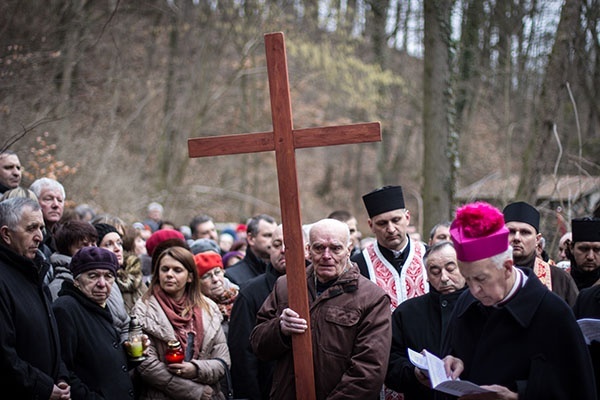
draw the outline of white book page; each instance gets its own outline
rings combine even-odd
[[[414,365],[420,369],[426,371],[428,370],[427,360],[426,360],[425,356],[409,348],[408,349],[408,353],[409,359],[412,363]]]
[[[441,383],[445,381],[451,380],[446,374],[443,361],[440,358],[425,350],[425,357],[427,362],[430,380],[434,388],[436,387]]]
[[[454,380],[448,380],[435,387],[436,390],[453,395],[458,397],[463,396],[467,394],[471,394],[491,392],[491,391],[483,388],[475,384],[468,381]]]
[[[424,353],[428,369],[429,376],[432,386],[436,390],[441,391],[458,397],[469,394],[492,392],[468,381],[462,381],[458,378],[454,380],[447,376],[444,366],[443,360],[424,349]]]
[[[600,341],[600,319],[585,318],[577,320],[577,321],[582,332],[585,338],[586,344],[590,345],[592,341]]]

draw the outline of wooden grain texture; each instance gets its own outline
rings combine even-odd
[[[273,131],[189,139],[188,144],[189,157],[216,156],[269,151],[275,151],[282,220],[286,250],[286,268],[288,279],[289,306],[309,323],[308,329],[304,334],[292,336],[292,340],[297,400],[312,400],[316,398],[315,387],[312,343],[307,286],[305,271],[304,246],[296,166],[295,149],[367,142],[381,141],[380,122],[300,129],[294,131],[286,53],[283,32],[265,34],[265,44],[272,116]]]

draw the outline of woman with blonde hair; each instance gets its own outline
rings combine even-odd
[[[144,382],[141,399],[224,399],[219,382],[225,374],[224,366],[217,358],[224,360],[226,364],[230,365],[230,358],[225,336],[221,326],[222,317],[218,307],[214,302],[202,294],[200,281],[192,252],[182,247],[171,247],[161,252],[155,261],[156,268],[147,291],[136,303],[133,309],[133,313],[150,339],[151,344],[147,351],[149,357],[136,368]],[[186,356],[183,361],[168,363],[166,356],[170,343],[178,341],[183,348]]]

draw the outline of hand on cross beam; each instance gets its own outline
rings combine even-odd
[[[308,325],[306,320],[300,317],[298,313],[289,308],[285,308],[279,318],[280,327],[282,334],[286,336],[290,336],[293,334],[302,334],[308,329]]]

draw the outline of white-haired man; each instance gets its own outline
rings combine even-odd
[[[43,234],[44,223],[40,206],[35,200],[24,198],[14,198],[0,202],[0,327],[0,384],[12,399],[70,399],[70,387],[67,383],[69,373],[61,358],[59,334],[50,299],[43,287],[43,277],[48,267],[38,250]]]
[[[469,288],[459,299],[455,307],[442,348],[447,373],[452,377],[470,381],[496,393],[491,398],[489,393],[473,395],[472,399],[596,399],[595,384],[592,365],[582,333],[569,306],[542,284],[531,269],[515,267],[503,215],[498,209],[484,202],[478,202],[459,207],[450,231],[456,249],[459,268]]]

